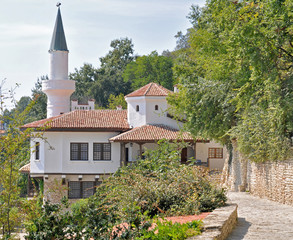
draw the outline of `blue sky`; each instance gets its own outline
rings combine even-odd
[[[61,10],[68,48],[70,52],[69,59],[69,71],[73,72],[75,68],[79,68],[85,63],[90,63],[97,67],[99,66],[99,57],[104,56],[109,50],[111,40],[123,37],[131,38],[134,44],[135,53],[139,55],[148,54],[156,49],[160,54],[165,49],[173,50],[176,42],[174,35],[180,30],[184,32],[191,25],[186,17],[192,4],[204,5],[205,0],[62,0]],[[16,100],[23,96],[30,96],[37,78],[49,72],[49,58],[48,51],[57,12],[56,1],[50,0],[1,0],[0,13],[0,80],[6,78],[5,88],[9,89],[17,83],[21,85],[16,91]]]

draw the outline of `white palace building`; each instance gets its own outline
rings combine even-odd
[[[167,112],[168,106],[166,98],[171,91],[155,83],[150,83],[126,96],[127,110],[120,109],[114,110],[94,110],[94,101],[90,100],[88,105],[80,105],[74,100],[70,105],[70,96],[75,90],[75,82],[68,79],[68,51],[59,7],[49,53],[50,57],[50,68],[49,79],[42,82],[42,90],[48,96],[47,113],[47,119],[34,122],[24,125],[23,128],[31,128],[36,129],[46,126],[42,138],[32,138],[30,163],[22,167],[20,171],[29,174],[30,178],[41,179],[44,183],[44,196],[52,201],[60,199],[60,195],[67,195],[69,199],[86,198],[94,193],[94,187],[104,178],[115,172],[119,167],[134,161],[141,157],[145,149],[155,149],[160,139],[174,140],[179,139],[189,143],[189,147],[182,150],[181,158],[182,164],[191,158],[196,159],[198,163],[213,169],[222,169],[227,150],[215,142],[195,140],[186,132],[179,131],[182,124],[171,118]]]

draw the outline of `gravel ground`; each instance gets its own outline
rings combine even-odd
[[[252,196],[248,193],[228,192],[228,197],[232,202],[238,204],[238,224],[230,235],[226,240],[238,240],[242,239],[249,240],[293,240],[293,206],[290,206],[278,203]]]

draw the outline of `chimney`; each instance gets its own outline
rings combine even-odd
[[[95,99],[90,99],[88,100],[89,110],[95,110]]]
[[[122,110],[122,106],[120,105],[119,105],[115,108],[118,110]]]
[[[174,93],[178,93],[179,91],[177,83],[175,86],[174,84]]]

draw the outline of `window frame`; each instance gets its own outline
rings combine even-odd
[[[217,159],[223,159],[223,148],[208,148],[208,156],[209,160],[210,158]]]
[[[84,142],[71,142],[70,145],[70,161],[88,161],[89,159],[89,144]],[[73,159],[73,153],[73,149],[72,148],[73,144],[78,144],[78,151],[75,151],[74,152],[77,152],[78,156],[77,159]],[[86,159],[82,159],[82,152],[86,152],[85,151],[81,151],[81,148],[82,144],[86,144],[87,148],[86,154],[87,152]]]
[[[155,105],[155,111],[158,111],[159,109],[158,105]]]
[[[107,142],[96,142],[94,143],[93,144],[93,161],[110,161],[112,160],[111,156],[112,158],[111,149],[112,151],[111,143]],[[95,152],[100,152],[101,158],[102,159],[97,159],[95,156]],[[98,145],[99,143],[101,151],[95,151],[95,147],[96,143]],[[105,151],[104,147],[105,145],[109,145],[109,151]],[[109,153],[109,158],[107,159],[105,159],[104,154],[105,153]]]
[[[101,183],[101,181],[97,181],[97,180],[95,181],[68,181],[68,199],[84,199],[88,198],[93,195],[94,195],[96,191],[96,187],[100,185]],[[79,193],[77,197],[74,197],[70,196],[70,192],[71,186],[70,188],[70,183],[78,183],[79,187]],[[85,186],[88,182],[89,183],[93,184],[93,190],[92,195],[88,195],[88,197],[85,193],[85,189],[86,190]]]
[[[35,160],[38,161],[40,160],[40,142],[35,142]]]

